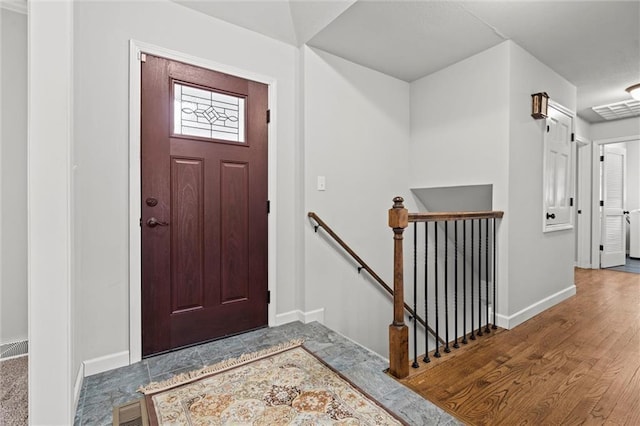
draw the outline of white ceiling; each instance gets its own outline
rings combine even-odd
[[[438,70],[508,39],[512,40],[574,84],[578,90],[578,114],[589,122],[603,121],[590,107],[630,99],[624,88],[640,82],[640,0],[614,1],[475,1],[333,0],[264,0],[259,1],[173,0],[188,7],[296,46],[306,44],[409,82]]]
[[[295,46],[301,46],[330,23],[357,0],[340,0],[334,1],[316,0],[178,0],[174,1],[185,6],[209,15],[257,32]]]

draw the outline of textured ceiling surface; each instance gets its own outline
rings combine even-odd
[[[296,46],[308,44],[349,60],[406,81],[412,81],[436,71],[506,40],[512,40],[575,85],[578,91],[578,114],[590,122],[603,121],[590,107],[626,100],[630,97],[623,89],[640,81],[640,0],[614,1],[520,1],[516,0],[490,1],[425,0],[419,1],[391,0],[259,0],[251,1],[197,0],[174,0],[183,5]]]

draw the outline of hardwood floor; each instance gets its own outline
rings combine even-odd
[[[404,380],[405,384],[429,400],[470,425],[571,425],[583,424],[640,425],[640,275],[613,271],[576,269],[576,295],[513,329],[487,337],[453,357]]]

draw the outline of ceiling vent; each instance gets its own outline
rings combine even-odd
[[[593,111],[600,115],[602,117],[607,120],[612,120],[632,117],[640,115],[640,101],[631,99],[625,101],[604,105],[592,107]]]

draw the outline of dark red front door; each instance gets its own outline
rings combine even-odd
[[[146,61],[142,63],[141,146],[142,195],[141,227],[142,233],[142,343],[144,356],[267,325],[267,85],[146,54]]]

